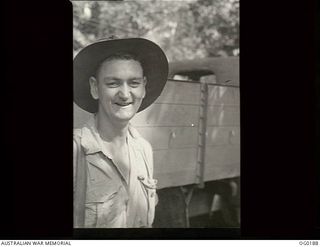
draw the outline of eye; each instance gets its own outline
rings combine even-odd
[[[108,87],[111,88],[115,88],[119,86],[119,82],[115,81],[108,81],[104,84]]]
[[[129,82],[129,85],[134,88],[141,86],[143,83],[143,81],[141,80],[133,80]]]

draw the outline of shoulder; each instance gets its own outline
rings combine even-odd
[[[73,141],[77,143],[80,143],[82,136],[82,129],[78,128],[76,129],[74,129],[73,132]]]
[[[73,132],[73,137],[76,138],[80,138],[82,134],[82,129],[78,128],[76,129],[74,129]]]
[[[129,130],[131,135],[134,139],[144,151],[148,152],[152,152],[152,147],[150,143],[144,138],[141,135],[134,127],[130,126]]]
[[[138,138],[138,140],[142,148],[146,151],[152,152],[152,147],[150,143],[144,138],[141,136]]]
[[[82,129],[74,129],[73,132],[73,150],[74,154],[77,153],[78,150],[80,145],[81,145]]]

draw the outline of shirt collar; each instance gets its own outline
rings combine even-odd
[[[85,154],[93,154],[98,152],[102,152],[105,155],[110,159],[112,159],[112,157],[111,152],[107,149],[105,145],[103,145],[103,141],[96,127],[96,118],[95,116],[91,116],[87,123],[86,123],[82,129],[82,133],[81,144],[83,146]],[[132,143],[135,147],[139,147],[139,145],[134,145],[134,144],[138,144],[138,140],[141,136],[135,128],[133,128],[131,124],[129,124],[127,137],[129,142]]]

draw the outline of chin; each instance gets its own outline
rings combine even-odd
[[[132,114],[119,114],[115,116],[118,121],[128,121],[132,119],[135,115],[135,112],[134,114],[130,113]]]

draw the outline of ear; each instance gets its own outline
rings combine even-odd
[[[143,82],[144,86],[143,84],[144,88],[144,92],[142,98],[145,98],[146,94],[146,89],[147,79],[144,75],[143,80]]]
[[[98,93],[98,83],[95,77],[91,76],[89,79],[90,87],[91,96],[96,100],[99,98]]]

